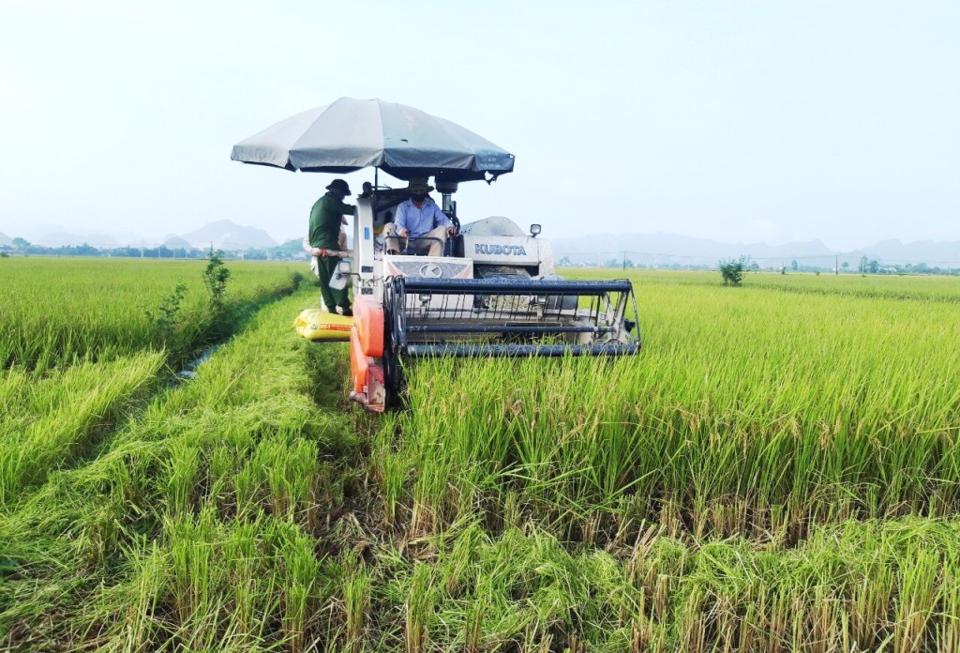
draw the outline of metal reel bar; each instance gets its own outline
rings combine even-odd
[[[631,283],[625,280],[582,281],[577,280],[481,279],[427,279],[419,277],[395,277],[388,281],[387,301],[391,317],[391,336],[398,353],[413,356],[445,355],[458,356],[502,355],[506,356],[615,355],[634,353],[639,349],[639,339],[626,336],[633,324],[624,318],[631,299],[636,314],[636,305]]]
[[[435,343],[409,344],[406,348],[406,355],[414,358],[438,356],[467,357],[498,356],[520,358],[531,357],[590,356],[606,356],[632,355],[639,351],[639,342],[622,343],[618,342],[597,342],[583,345],[549,344],[481,343]]]
[[[403,277],[402,282],[407,293],[459,294],[468,293],[529,293],[545,295],[601,295],[612,292],[632,293],[632,283],[627,280],[561,280],[557,279],[539,280],[495,278],[481,279],[429,279],[418,277]]]

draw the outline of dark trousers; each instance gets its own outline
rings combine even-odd
[[[332,313],[336,312],[337,305],[342,308],[349,309],[350,305],[348,293],[348,287],[338,290],[329,287],[329,283],[335,273],[340,259],[335,257],[317,257],[321,295],[324,303],[329,311]]]

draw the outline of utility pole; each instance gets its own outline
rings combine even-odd
[[[626,251],[623,251],[622,260],[622,270],[625,271],[626,269]]]
[[[835,255],[835,276],[839,276],[839,255]]]

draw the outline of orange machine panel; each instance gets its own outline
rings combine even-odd
[[[352,378],[353,392],[359,394],[365,393],[365,388],[369,363],[367,358],[364,354],[357,334],[355,331],[350,340],[350,359]]]
[[[359,339],[362,352],[367,356],[378,358],[383,355],[384,341],[384,312],[381,304],[368,297],[361,296],[355,299],[353,307],[354,315],[354,323]]]

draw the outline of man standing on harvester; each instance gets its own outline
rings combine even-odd
[[[426,178],[413,178],[410,182],[407,189],[411,197],[397,206],[394,222],[387,225],[386,242],[387,254],[395,254],[399,252],[399,238],[408,238],[409,247],[417,253],[427,252],[431,256],[442,256],[446,237],[454,234],[454,226],[450,219],[427,194],[434,189],[427,184]]]
[[[310,213],[308,238],[311,247],[329,250],[338,250],[343,248],[341,225],[346,223],[344,215],[355,215],[355,206],[344,203],[344,199],[352,194],[347,183],[344,179],[335,179],[326,187],[327,193],[313,205]],[[316,256],[322,299],[330,313],[337,313],[338,306],[342,315],[352,316],[347,286],[341,289],[331,289],[329,283],[335,273],[340,259],[334,256]]]

